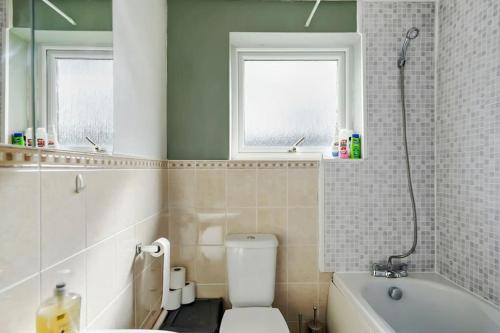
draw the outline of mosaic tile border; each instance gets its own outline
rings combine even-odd
[[[39,154],[37,149],[23,148],[19,148],[11,146],[0,146],[0,167],[35,167],[39,165]]]
[[[243,169],[276,169],[299,168],[319,168],[321,162],[317,161],[288,161],[290,160],[276,161],[230,160],[192,160],[188,161],[184,160],[170,160],[168,163],[168,169]]]
[[[100,154],[45,150],[29,148],[19,148],[11,146],[4,146],[0,145],[0,167],[31,167],[54,168],[114,168],[118,169],[129,168],[139,169],[160,168],[168,168],[168,161],[158,160],[153,160],[119,156],[100,155]]]
[[[105,168],[114,169],[132,168],[193,169],[275,169],[298,168],[319,168],[321,161],[300,161],[282,160],[276,161],[238,160],[152,160],[121,156],[115,156],[92,153],[82,153],[78,152],[37,149],[4,145],[0,145],[0,167],[31,167],[54,168]]]

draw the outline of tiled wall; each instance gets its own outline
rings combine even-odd
[[[5,333],[34,332],[36,310],[41,301],[50,296],[56,283],[62,280],[68,283],[68,289],[80,294],[83,300],[82,313],[82,328],[130,328],[142,326],[152,311],[158,310],[161,295],[161,262],[147,257],[135,257],[135,246],[138,242],[149,243],[161,235],[166,236],[168,229],[166,212],[167,204],[167,172],[163,163],[128,159],[114,159],[98,156],[39,153],[34,150],[22,150],[0,147],[0,330]],[[78,174],[82,175],[87,186],[83,192],[75,193],[75,179]],[[61,277],[60,272],[69,272]]]
[[[3,31],[6,27],[7,20],[6,11],[6,0],[0,0],[0,30]],[[4,97],[5,99],[4,92],[4,84],[3,80],[0,80],[0,122],[4,122]],[[0,54],[4,54],[5,45],[4,34],[3,32],[0,36]],[[4,135],[4,128],[3,123],[0,127],[0,140],[2,140]],[[4,70],[4,66],[0,66],[0,77],[3,78],[4,76],[3,72]]]
[[[437,230],[437,271],[462,286],[490,301],[500,306],[500,60],[500,3],[495,0],[441,0],[439,14],[438,107],[436,120]]]
[[[169,161],[169,223],[171,239],[173,245],[173,263],[187,267],[188,278],[198,282],[198,297],[223,297],[227,300],[227,286],[224,238],[227,233],[274,233],[279,241],[275,303],[285,316],[292,329],[296,329],[298,312],[303,313],[306,319],[310,318],[313,305],[319,305],[323,316],[330,273],[319,273],[317,264],[318,248],[318,205],[317,200],[318,162],[250,162],[228,161]]]
[[[325,266],[328,271],[367,271],[373,262],[385,261],[389,255],[402,253],[410,248],[412,241],[412,229],[411,204],[408,194],[402,142],[402,120],[396,61],[402,38],[410,27],[415,26],[420,29],[420,34],[409,49],[406,70],[408,139],[419,222],[419,240],[416,253],[409,259],[411,269],[422,271],[433,270],[434,266],[434,77],[434,2],[361,2],[362,25],[366,46],[366,141],[367,155],[363,161],[333,161],[325,163],[324,195],[325,199]]]

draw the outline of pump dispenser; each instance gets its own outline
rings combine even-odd
[[[80,329],[80,319],[81,297],[77,294],[66,292],[66,283],[58,283],[54,290],[54,295],[41,304],[37,312],[36,324],[37,326],[37,333],[77,333]]]

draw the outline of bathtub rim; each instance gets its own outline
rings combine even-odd
[[[367,322],[372,328],[379,332],[390,333],[396,333],[395,331],[384,318],[377,313],[363,296],[362,291],[366,283],[370,281],[387,281],[387,278],[372,277],[369,272],[346,272],[344,273],[334,273],[332,279],[332,287],[336,287]],[[405,281],[417,280],[419,283],[437,285],[441,288],[447,289],[452,292],[456,292],[465,294],[487,314],[491,318],[500,325],[500,318],[492,314],[500,313],[500,307],[479,297],[468,290],[458,285],[435,272],[412,272],[408,277],[402,278]]]

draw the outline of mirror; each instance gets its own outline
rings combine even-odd
[[[89,151],[96,150],[111,152],[113,136],[113,65],[112,42],[112,0],[35,0],[34,40],[35,60],[35,94],[36,132],[39,145],[43,139],[45,147],[57,149]]]
[[[2,62],[0,82],[2,102],[0,108],[0,144],[28,145],[25,139],[26,129],[33,127],[34,114],[32,94],[33,89],[32,78],[32,0],[8,0],[2,1],[1,5],[4,9],[0,18],[3,40],[1,44],[2,50]],[[29,144],[33,144],[32,139]]]
[[[9,104],[7,115],[19,120],[14,126],[8,125],[9,133],[23,131],[27,141],[34,137],[37,147],[55,149],[86,151],[101,151],[112,152],[113,142],[113,61],[112,0],[14,0],[12,10],[13,23],[10,29],[9,47],[23,50],[15,59],[19,62],[29,58],[27,70],[9,67],[9,83],[7,88]],[[31,9],[34,13],[33,34],[27,27]],[[30,57],[25,54],[31,41],[34,52]],[[32,89],[17,89],[22,86],[31,86]],[[29,111],[34,109],[34,119]]]

